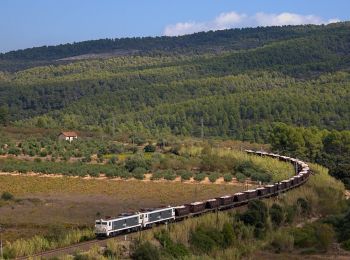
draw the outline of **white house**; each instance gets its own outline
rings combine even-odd
[[[65,140],[70,142],[73,141],[73,140],[78,138],[78,136],[76,132],[62,132],[58,135],[58,139],[61,140]]]

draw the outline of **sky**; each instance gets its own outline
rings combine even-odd
[[[173,36],[187,34],[200,31],[217,30],[223,29],[275,25],[300,24],[325,24],[333,22],[350,20],[350,0],[24,0],[0,0],[0,52],[5,52],[20,49],[46,45],[54,45],[96,39],[147,36]]]

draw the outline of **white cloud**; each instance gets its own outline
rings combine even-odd
[[[188,22],[180,22],[173,25],[168,25],[164,30],[164,35],[170,36],[174,36],[188,34],[196,32],[214,30],[221,30],[236,27],[244,21],[247,16],[244,14],[239,14],[235,12],[231,12],[227,13],[222,13],[213,20],[205,22],[196,22],[192,21]]]
[[[319,16],[311,15],[300,15],[300,14],[284,12],[279,14],[272,14],[260,12],[255,14],[256,15],[249,16],[243,13],[241,14],[231,11],[233,12],[222,13],[211,21],[201,22],[189,21],[191,22],[180,22],[173,25],[169,25],[165,27],[164,31],[164,35],[169,36],[175,36],[189,34],[202,31],[217,30],[221,30],[225,29],[234,28],[261,26],[270,26],[275,25],[279,26],[286,25],[315,24],[326,24],[340,21],[336,18],[330,19],[326,21]]]

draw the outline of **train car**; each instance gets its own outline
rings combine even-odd
[[[257,196],[262,197],[266,196],[268,193],[268,189],[264,187],[260,187],[256,189],[257,192]]]
[[[233,202],[233,196],[229,195],[224,195],[226,196],[222,196],[216,199],[219,201],[220,206],[224,206],[231,205]]]
[[[291,187],[291,181],[289,180],[285,180],[281,181],[281,182],[283,186],[283,190],[288,189]]]
[[[257,190],[253,189],[255,190],[252,189],[251,190],[247,190],[242,193],[245,193],[247,196],[248,201],[250,199],[258,198],[257,197]]]
[[[100,219],[95,221],[95,232],[96,236],[105,236],[107,237],[115,235],[120,233],[124,231],[127,231],[141,229],[142,225],[142,221],[141,216],[139,213],[134,213],[132,214],[122,214],[116,218],[110,219]]]
[[[178,218],[183,218],[189,215],[190,213],[190,209],[189,205],[183,205],[175,207],[174,206],[175,212],[175,217]]]
[[[143,226],[145,228],[149,227],[156,223],[163,223],[175,220],[175,208],[169,206],[169,207],[153,209],[145,209],[141,212],[140,216],[142,220]]]
[[[205,208],[210,209],[215,209],[219,207],[220,203],[218,199],[210,199],[206,201],[205,204]]]
[[[269,194],[273,194],[278,191],[278,185],[274,184],[276,185],[272,184],[268,184],[270,185],[265,185],[266,190],[267,188],[267,193]]]
[[[289,179],[290,183],[290,187],[292,187],[296,186],[297,182],[295,178],[295,177],[296,176],[292,177]]]
[[[242,192],[237,192],[239,193],[235,193],[233,196],[233,203],[237,203],[240,204],[238,203],[243,202],[247,200],[247,196],[246,194]]]
[[[205,212],[205,202],[195,202],[188,204],[190,209],[190,213],[194,214],[195,215],[203,212],[204,210]]]

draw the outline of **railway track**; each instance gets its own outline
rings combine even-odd
[[[263,199],[279,195],[280,194],[303,185],[308,179],[310,175],[310,170],[308,165],[304,162],[297,159],[276,154],[258,151],[246,150],[247,154],[270,157],[283,161],[292,163],[295,168],[295,176],[287,180],[282,181],[273,185],[267,185],[263,188],[269,192],[259,194],[258,189],[255,189],[257,195],[254,197],[249,197],[244,200],[236,202],[232,202],[232,204],[218,207],[214,210],[225,210],[242,207],[252,200],[257,199]],[[127,235],[132,237],[137,232],[147,232],[147,230],[142,230],[117,235],[113,237],[101,239],[96,239],[60,248],[50,250],[28,256],[19,257],[15,258],[19,260],[26,259],[38,259],[36,258],[43,259],[50,258],[69,254],[73,254],[78,251],[85,251],[95,245],[106,246],[109,239],[118,239],[123,240],[123,237]],[[177,221],[181,221],[185,218],[214,211],[213,209],[209,210],[207,209],[198,213],[192,214],[176,219]]]

